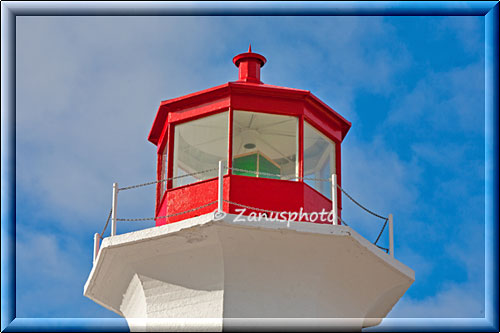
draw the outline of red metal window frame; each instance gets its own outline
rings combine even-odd
[[[239,109],[223,107],[223,108],[207,112],[199,113],[194,116],[184,117],[168,123],[158,145],[158,181],[161,177],[161,162],[163,150],[167,144],[167,178],[173,177],[173,162],[174,138],[175,126],[192,121],[213,115],[224,112],[228,112],[228,167],[232,168],[233,147],[234,115],[234,111],[239,111],[261,113],[279,115],[284,115],[296,117],[298,121],[298,157],[299,177],[304,178],[304,152],[303,148],[304,122],[305,121],[314,128],[331,140],[336,145],[335,150],[335,165],[339,184],[340,186],[340,152],[341,144],[337,137],[332,135],[325,130],[316,120],[304,115],[298,115],[292,111],[287,113],[282,111],[274,112],[264,111],[253,109]],[[166,190],[172,189],[172,181],[167,182]],[[160,193],[159,197],[163,197],[165,193]],[[162,189],[159,185],[158,193]],[[299,181],[303,181],[301,178]]]
[[[265,110],[258,107],[263,101],[251,103],[255,107],[235,107],[232,102],[231,96],[220,98],[201,105],[191,107],[180,112],[172,111],[167,115],[166,124],[159,141],[158,150],[158,167],[161,168],[162,151],[167,144],[167,178],[173,178],[173,158],[175,131],[175,126],[209,116],[228,111],[228,167],[232,168],[233,146],[234,118],[234,111],[240,111],[291,116],[298,118],[298,154],[299,182],[305,183],[302,178],[304,177],[304,148],[303,144],[304,136],[304,120],[310,125],[331,140],[336,145],[335,150],[335,165],[337,177],[337,182],[341,187],[341,129],[336,126],[337,122],[331,121],[331,117],[320,110],[314,105],[308,101],[285,101],[280,99],[276,104],[278,110],[272,110],[270,105],[266,105]],[[163,204],[167,192],[173,189],[171,180],[166,182],[166,189],[164,193],[161,193],[161,183],[157,188],[157,211]],[[258,100],[260,96],[240,96],[238,105],[250,99]],[[289,103],[302,103],[301,107],[295,106],[290,112],[283,108]],[[341,201],[340,190],[337,191],[339,216],[342,208]],[[276,102],[272,97],[264,100]],[[161,169],[158,169],[158,177],[161,177]],[[231,170],[228,170],[228,175],[232,174]],[[308,185],[313,190],[323,195]],[[186,187],[195,184],[187,184]],[[213,178],[206,180],[213,180]]]

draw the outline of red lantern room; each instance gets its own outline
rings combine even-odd
[[[260,81],[260,71],[266,62],[266,57],[252,52],[250,47],[248,52],[235,56],[232,61],[239,69],[239,79],[235,81],[177,98],[161,102],[148,139],[157,146],[158,162],[156,208],[156,217],[167,216],[156,220],[157,225],[175,222],[214,211],[218,205],[210,204],[218,199],[218,165],[221,160],[224,166],[223,184],[224,212],[238,214],[240,207],[257,207],[263,210],[291,212],[314,212],[332,209],[332,188],[330,183],[313,179],[325,179],[336,173],[338,185],[341,185],[341,143],[351,126],[349,122],[309,91],[265,84]],[[338,191],[338,215],[341,215],[341,197]],[[257,210],[246,209],[245,215]]]

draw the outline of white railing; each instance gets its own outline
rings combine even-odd
[[[115,236],[116,234],[117,211],[117,197],[119,189],[118,188],[118,183],[113,183],[113,188],[112,195],[113,193],[112,200],[112,209],[111,220],[112,224],[111,225],[111,236]]]
[[[391,214],[390,213],[388,218],[389,222],[389,253],[393,258],[394,256],[394,240],[393,221],[393,215]]]
[[[96,260],[99,251],[100,241],[103,237],[104,232],[111,216],[111,236],[115,236],[117,228],[117,221],[134,221],[155,220],[180,215],[201,209],[216,203],[218,212],[224,212],[223,209],[224,202],[243,206],[260,211],[273,212],[269,210],[253,207],[243,205],[224,200],[223,195],[224,188],[223,183],[224,168],[236,170],[241,170],[236,168],[228,168],[223,165],[223,161],[219,161],[218,168],[215,168],[176,177],[169,178],[137,185],[127,187],[120,189],[117,183],[113,183],[112,200],[112,208],[104,229],[101,234],[94,234],[94,254],[93,259]],[[201,206],[182,212],[170,215],[150,218],[128,219],[117,219],[117,208],[118,194],[120,190],[125,190],[140,187],[174,179],[216,170],[218,170],[217,200]],[[322,181],[331,182],[332,198],[333,225],[340,225],[343,223],[347,225],[338,215],[338,200],[337,189],[339,189],[353,202],[367,212],[377,217],[386,220],[374,244],[378,247],[387,251],[390,256],[394,258],[394,242],[393,219],[393,215],[389,214],[387,218],[379,215],[375,213],[363,206],[355,200],[340,187],[337,183],[337,174],[332,174],[331,179],[310,178],[298,177],[296,179]],[[379,239],[385,228],[386,224],[389,224],[389,248],[386,249],[377,245]],[[251,173],[254,171],[248,170],[244,170]]]
[[[93,261],[95,262],[97,258],[98,253],[100,248],[100,239],[101,237],[99,233],[95,233],[94,236],[94,244]]]
[[[219,161],[218,168],[218,197],[217,195],[218,201],[218,210],[219,212],[223,212],[223,172],[224,174],[223,162],[221,161]]]
[[[337,201],[337,176],[336,174],[332,174],[331,179],[332,185],[331,189],[332,203],[332,209],[334,216],[334,223],[338,223],[340,226],[341,222],[338,219],[338,213],[337,208],[338,210]]]

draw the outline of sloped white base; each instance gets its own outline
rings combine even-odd
[[[84,295],[126,318],[132,331],[205,331],[220,331],[224,328],[240,329],[249,327],[278,328],[284,325],[290,328],[322,327],[334,330],[359,330],[363,327],[377,325],[414,281],[414,271],[386,254],[348,227],[299,222],[254,222],[248,221],[234,222],[235,215],[229,215],[223,220],[214,222],[212,214],[202,216],[171,224],[107,238],[103,241],[99,254],[84,289]]]

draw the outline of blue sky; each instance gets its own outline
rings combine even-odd
[[[342,146],[343,187],[366,206],[383,215],[395,214],[396,258],[415,270],[416,281],[390,313],[389,317],[484,317],[484,174],[485,166],[484,143],[484,17],[359,17],[17,17],[16,98],[17,317],[118,317],[83,296],[83,286],[91,269],[93,234],[101,231],[110,208],[112,183],[116,181],[123,186],[155,179],[156,150],[147,138],[160,101],[236,80],[238,73],[231,60],[234,55],[246,51],[250,42],[254,51],[263,54],[268,60],[261,74],[264,83],[309,90],[350,121],[352,127]],[[119,214],[125,217],[153,216],[155,191],[151,187],[125,193],[120,198]],[[367,239],[374,240],[382,224],[344,199],[344,219]],[[152,225],[141,222],[118,226],[119,233]]]

